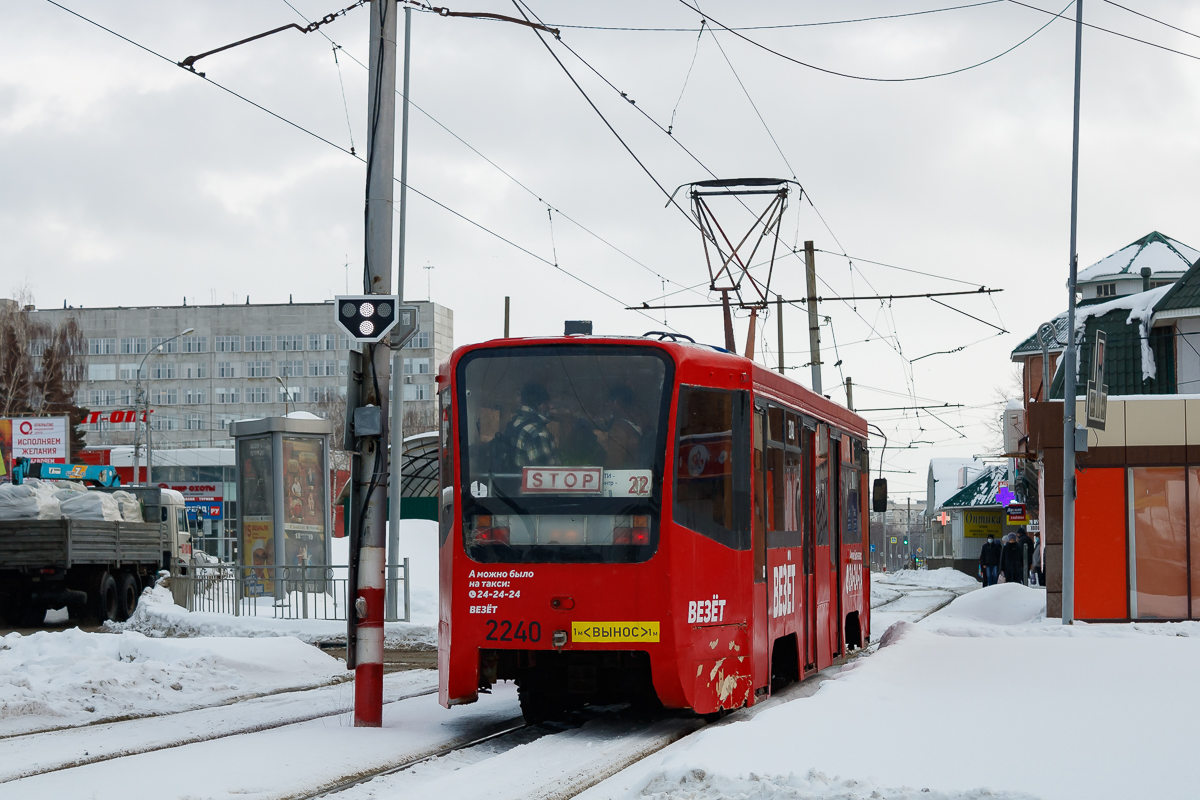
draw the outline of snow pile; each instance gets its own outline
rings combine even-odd
[[[273,598],[259,598],[255,607],[256,614],[233,615],[225,613],[191,612],[173,603],[169,590],[157,587],[145,592],[133,617],[125,623],[105,623],[109,630],[135,630],[150,636],[237,636],[252,637],[291,636],[313,644],[345,642],[346,622],[342,620],[274,618]],[[429,650],[437,648],[438,592],[438,527],[436,522],[425,520],[403,520],[401,528],[401,558],[410,558],[410,596],[411,622],[390,622],[385,624],[385,646],[390,649]],[[332,539],[332,563],[344,565],[348,562],[348,537]],[[312,614],[328,600],[327,596],[310,594],[309,607]],[[294,599],[291,604],[293,611],[301,607]]]
[[[343,663],[295,639],[246,640],[218,639],[157,640],[132,632],[118,634],[88,633],[75,629],[58,632],[41,632],[26,636],[14,632],[0,639],[0,736],[42,728],[91,723],[99,719],[164,713],[213,705],[253,693],[328,684],[346,674]]]
[[[111,631],[136,631],[151,637],[293,637],[309,644],[345,643],[348,624],[343,620],[307,619],[285,619],[272,617],[269,602],[264,606],[266,616],[243,615],[209,612],[192,612],[174,603],[170,590],[159,586],[144,591],[134,615],[126,622],[105,622],[105,628]],[[437,647],[436,627],[414,623],[390,622],[385,624],[385,646],[390,649],[431,650]]]
[[[1013,798],[1034,796],[1050,800],[1194,797],[1194,722],[1200,715],[1200,683],[1194,679],[1200,659],[1200,639],[1164,634],[1196,632],[1196,625],[1064,625],[1044,618],[1042,590],[1006,584],[966,594],[920,624],[898,623],[885,634],[885,647],[851,662],[810,696],[764,709],[752,718],[713,725],[595,786],[580,798],[677,800],[726,797],[784,800],[804,798]],[[1047,723],[1053,728],[1053,758],[1037,758]],[[980,635],[943,635],[938,631],[948,623]]]
[[[872,573],[871,578],[873,588],[876,583],[899,585],[909,587],[913,586],[925,588],[953,590],[977,588],[981,586],[980,582],[973,577],[952,568],[944,567],[934,570],[902,570],[885,573]]]

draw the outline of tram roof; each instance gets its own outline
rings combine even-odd
[[[449,372],[467,352],[484,349],[571,344],[584,345],[632,345],[656,348],[670,353],[677,366],[676,381],[684,383],[694,382],[702,370],[707,369],[713,386],[733,384],[739,386],[752,380],[756,395],[775,400],[830,423],[856,437],[867,439],[869,435],[865,419],[837,402],[815,393],[800,383],[742,356],[712,345],[690,342],[662,340],[639,336],[577,335],[568,336],[500,338],[457,347],[448,362],[440,364],[438,382],[443,384],[449,377]],[[724,376],[714,374],[715,370],[727,371]]]

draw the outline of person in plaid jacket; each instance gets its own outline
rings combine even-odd
[[[516,467],[558,465],[560,460],[558,448],[548,428],[549,395],[545,387],[538,383],[528,383],[521,390],[521,407],[506,426],[505,438],[512,448],[512,457]]]

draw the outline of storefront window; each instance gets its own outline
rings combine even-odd
[[[1133,592],[1133,617],[1142,619],[1159,618],[1186,618],[1188,613],[1187,528],[1184,467],[1132,467],[1132,505],[1135,564]]]

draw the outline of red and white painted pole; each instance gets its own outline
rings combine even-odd
[[[360,529],[354,613],[358,625],[355,637],[355,727],[381,727],[385,589],[385,564],[388,455],[386,422],[388,415],[391,353],[387,340],[366,348],[364,355],[371,363],[363,377],[362,387],[378,407],[383,435],[359,438],[361,454],[354,459],[358,466],[358,481],[355,486],[359,508],[366,508]],[[386,295],[391,293],[392,238],[395,132],[397,0],[376,0],[370,3],[370,36],[368,101],[368,129],[364,293]]]

